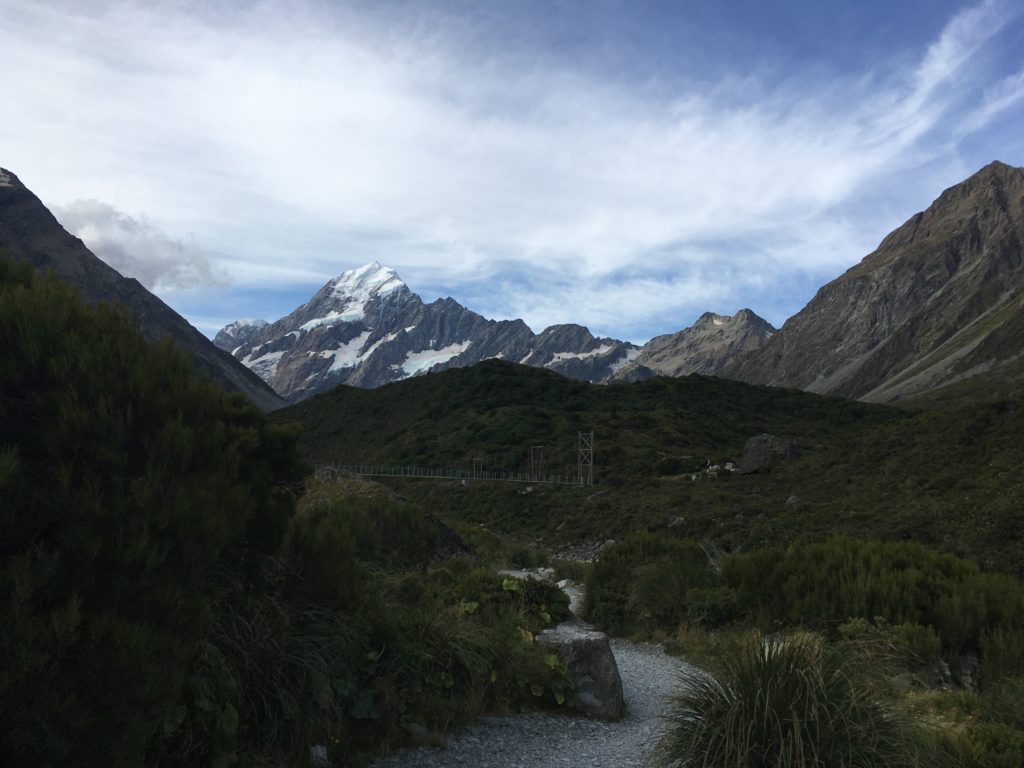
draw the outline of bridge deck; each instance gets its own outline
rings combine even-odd
[[[360,476],[375,477],[398,477],[414,479],[443,479],[508,482],[561,485],[580,485],[587,484],[579,477],[568,475],[543,475],[531,473],[499,472],[438,467],[366,465],[332,464],[318,467],[318,472],[325,468]]]

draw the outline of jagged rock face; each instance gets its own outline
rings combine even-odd
[[[0,168],[0,250],[17,259],[28,261],[39,271],[52,270],[57,277],[75,286],[87,302],[114,300],[124,304],[144,335],[151,340],[168,338],[178,347],[191,356],[198,371],[229,391],[240,391],[265,411],[280,407],[285,403],[266,384],[236,360],[215,346],[184,319],[141,285],[137,280],[124,277],[89,251],[82,241],[69,234],[35,195],[24,186],[13,173]]]
[[[252,321],[231,324],[217,334],[215,342],[268,382],[275,390],[292,402],[342,384],[373,387],[428,372],[469,365],[491,357],[546,367],[584,380],[599,381],[607,377],[616,365],[624,365],[636,346],[610,339],[596,339],[582,326],[555,326],[536,336],[521,320],[497,321],[486,319],[447,297],[425,305],[392,270],[375,262],[344,273],[324,285],[311,300],[277,322],[256,327]]]
[[[219,349],[231,350],[250,341],[267,325],[267,321],[256,319],[246,319],[236,321],[221,329],[214,339],[214,343]]]
[[[583,326],[572,324],[550,326],[533,339],[530,353],[519,362],[537,367],[545,367],[572,378],[593,382],[602,382],[607,380],[633,360],[640,351],[635,345],[609,338],[596,338]]]
[[[742,309],[732,317],[706,312],[692,326],[676,333],[652,338],[642,349],[633,362],[617,371],[611,379],[619,381],[634,381],[657,375],[675,377],[692,374],[714,375],[731,361],[764,345],[777,330],[749,309]]]
[[[977,375],[997,376],[1016,367],[1024,350],[1024,298],[1020,291],[1024,274],[1024,170],[995,162],[945,192],[927,209],[887,236],[872,255],[827,285],[763,347],[724,369],[722,375],[753,383],[779,385],[873,401],[886,401],[919,395]]]

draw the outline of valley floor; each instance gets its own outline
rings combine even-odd
[[[481,768],[559,768],[563,766],[598,768],[640,768],[654,765],[654,754],[665,720],[671,697],[682,686],[682,675],[692,668],[685,661],[668,655],[658,645],[613,639],[611,643],[622,680],[628,714],[620,722],[606,723],[583,718],[543,714],[484,718],[477,724],[453,736],[444,747],[405,750],[374,764],[376,768],[453,768],[457,766],[477,766]]]

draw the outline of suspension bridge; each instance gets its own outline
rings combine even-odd
[[[317,467],[318,476],[346,473],[366,477],[386,477],[416,479],[435,479],[469,481],[482,481],[561,485],[593,485],[594,472],[593,457],[593,433],[579,432],[578,437],[577,467],[575,474],[551,474],[543,472],[543,446],[531,446],[531,466],[529,472],[499,471],[483,470],[483,459],[473,459],[473,469],[450,467],[394,466],[376,464],[324,464]]]

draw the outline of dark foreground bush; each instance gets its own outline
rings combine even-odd
[[[849,647],[828,645],[815,635],[757,636],[688,679],[685,693],[676,700],[662,749],[663,763],[677,762],[695,768],[936,768],[956,764],[943,735],[929,729],[886,699],[884,686]]]
[[[167,343],[150,345],[116,307],[82,305],[71,288],[0,258],[0,724],[0,765],[140,765],[165,724],[174,720],[190,663],[201,646],[221,583],[213,573],[222,566],[251,575],[263,557],[276,551],[292,510],[301,469],[293,449],[295,432],[272,426],[242,396],[230,396],[192,376],[188,362]]]

